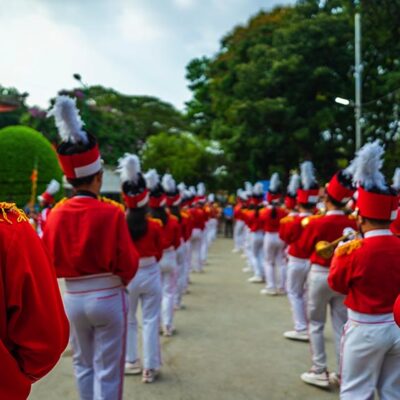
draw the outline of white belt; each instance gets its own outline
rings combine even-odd
[[[66,278],[65,281],[66,289],[67,293],[84,293],[94,291],[104,290],[122,287],[122,282],[120,277],[109,273],[103,274],[98,274],[82,276],[83,277]]]
[[[390,323],[394,323],[394,318],[393,313],[377,314],[366,314],[357,312],[350,309],[348,309],[348,316],[349,320],[362,324],[375,324]]]
[[[314,264],[314,262],[311,266],[311,271],[314,272],[318,272],[329,273],[329,267],[325,267],[318,264]]]
[[[289,262],[294,263],[299,263],[303,264],[308,263],[308,259],[306,258],[300,258],[290,255],[288,255],[288,258]]]
[[[163,253],[169,253],[175,251],[175,248],[172,246],[170,246],[170,247],[163,250]]]
[[[149,267],[150,266],[156,263],[157,261],[155,256],[150,256],[152,257],[141,257],[139,261],[139,268]]]

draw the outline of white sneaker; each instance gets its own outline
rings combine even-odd
[[[283,336],[288,339],[293,340],[308,342],[309,340],[309,336],[307,331],[298,331],[292,330],[294,331],[290,331],[284,332]]]
[[[133,363],[127,362],[125,364],[125,369],[124,371],[125,375],[138,375],[142,373],[142,368],[140,360],[140,358]]]
[[[253,283],[262,283],[265,281],[260,277],[254,276],[250,278],[249,277],[248,282]]]
[[[251,268],[249,267],[245,267],[241,270],[246,273],[248,272],[251,272]]]
[[[275,296],[278,294],[276,290],[274,289],[268,288],[264,288],[260,290],[260,294],[264,295]]]
[[[301,380],[306,383],[309,384],[322,388],[329,388],[330,384],[329,379],[329,375],[327,371],[325,371],[321,373],[316,373],[315,371],[311,370],[308,372],[306,372],[301,375]]]
[[[144,369],[143,371],[142,378],[142,382],[145,383],[152,383],[157,377],[159,372],[157,371],[159,370],[151,369]]]
[[[340,375],[335,372],[331,372],[329,375],[329,383],[334,386],[340,387]]]
[[[236,248],[235,247],[232,251],[232,253],[239,253],[240,250]]]

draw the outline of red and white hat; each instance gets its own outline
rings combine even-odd
[[[122,196],[127,207],[130,208],[136,208],[145,207],[149,200],[149,191],[146,186],[146,183],[142,174],[139,158],[135,155],[126,153],[123,157],[119,159],[119,165],[117,171],[120,173],[122,185]]]
[[[49,111],[48,116],[54,116],[59,135],[62,141],[57,150],[59,161],[62,169],[67,178],[72,179],[88,177],[95,174],[101,170],[102,166],[101,158],[99,148],[95,137],[87,133],[83,129],[84,123],[81,118],[78,110],[76,106],[76,100],[64,95],[58,96],[52,109]]]
[[[261,182],[257,182],[253,187],[250,201],[250,204],[257,205],[261,204],[264,200],[264,191],[263,186]]]
[[[301,186],[297,192],[297,199],[298,203],[303,204],[317,204],[319,200],[319,186],[316,180],[315,175],[314,167],[311,161],[305,161],[300,165],[301,175]]]
[[[356,189],[355,188],[352,183],[352,177],[349,171],[345,170],[340,170],[333,176],[327,185],[325,189],[327,194],[334,200],[339,203],[345,205],[351,200]]]
[[[206,195],[206,190],[205,186],[203,182],[201,182],[197,184],[197,190],[195,200],[196,203],[204,204],[207,200]]]
[[[180,205],[181,201],[181,195],[178,189],[177,188],[176,183],[171,174],[164,174],[163,178],[162,179],[162,186],[166,194],[167,198],[167,206],[170,207],[175,207]]]
[[[398,207],[398,196],[394,189],[388,186],[381,171],[383,163],[382,158],[384,154],[384,149],[377,140],[376,142],[366,144],[359,150],[353,163],[353,182],[358,188],[358,193],[356,207],[359,214],[363,217],[371,219],[388,221],[396,219]]]
[[[38,196],[38,200],[45,203],[49,205],[53,204],[55,202],[55,198],[54,196],[60,189],[60,184],[57,180],[53,179],[52,179],[48,185],[46,189],[42,194]]]
[[[295,208],[297,204],[297,192],[300,186],[300,176],[295,172],[291,174],[286,194],[284,201],[285,207],[290,210],[296,209]]]
[[[278,173],[273,173],[271,177],[267,195],[267,200],[269,204],[273,203],[278,202],[281,200],[282,194],[282,186]]]
[[[159,175],[155,169],[150,169],[145,175],[146,185],[150,192],[149,207],[152,208],[158,208],[165,207],[167,203],[167,198],[165,193],[160,183]]]

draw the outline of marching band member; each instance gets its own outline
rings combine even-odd
[[[259,182],[254,185],[252,193],[250,208],[246,215],[246,220],[250,233],[250,261],[254,275],[248,279],[248,282],[253,283],[261,283],[265,281],[265,274],[263,264],[263,235],[264,237],[263,224],[260,214],[260,210],[262,210],[263,206],[264,193],[262,184]]]
[[[27,216],[13,204],[0,202],[0,267],[1,271],[0,280],[0,302],[1,306],[0,321],[0,355],[1,363],[0,386],[0,399],[27,400],[32,384],[43,377],[54,367],[68,342],[69,325],[64,310],[54,270],[40,240],[30,225]]]
[[[210,247],[213,241],[217,238],[218,220],[218,213],[219,213],[217,205],[215,201],[215,195],[212,193],[208,195],[208,203],[207,205],[209,217],[208,224],[209,228],[207,236],[207,244],[208,248]]]
[[[40,238],[43,236],[43,230],[47,220],[47,218],[55,202],[55,195],[60,189],[60,184],[56,179],[52,179],[48,185],[46,189],[42,194],[38,196],[39,205],[43,208],[38,217],[37,226],[37,232]]]
[[[293,210],[297,202],[298,214],[291,212],[287,217],[282,219],[279,232],[280,237],[288,246],[287,285],[287,293],[291,308],[294,324],[294,330],[284,332],[284,337],[291,340],[308,341],[309,337],[307,329],[306,302],[306,283],[309,270],[309,261],[301,246],[299,246],[298,240],[302,231],[301,223],[303,219],[313,214],[318,196],[318,188],[311,189],[309,184],[314,182],[313,176],[308,177],[307,174],[314,171],[303,167],[308,164],[303,164],[301,170],[301,177],[302,187],[300,190],[300,177],[296,173],[291,176],[288,188],[288,194],[285,200],[286,207]]]
[[[145,176],[147,186],[150,191],[150,197],[149,206],[152,217],[160,220],[162,227],[162,242],[163,254],[160,261],[162,288],[162,311],[161,318],[164,336],[168,337],[173,335],[174,329],[173,320],[174,322],[174,308],[175,298],[177,291],[178,270],[177,259],[177,251],[181,243],[181,233],[179,223],[177,218],[166,211],[166,195],[159,180],[159,176],[155,169],[150,169]]]
[[[235,253],[237,253],[244,250],[245,238],[245,224],[244,220],[243,209],[244,205],[247,200],[246,192],[242,189],[238,189],[237,194],[237,203],[234,208],[234,232],[233,236],[234,240],[234,248],[232,251]]]
[[[264,232],[263,247],[264,260],[263,261],[266,280],[266,287],[261,290],[260,293],[273,296],[285,293],[286,269],[286,263],[284,251],[285,243],[279,238],[279,228],[281,219],[285,217],[287,213],[280,205],[282,197],[281,183],[278,174],[274,173],[271,177],[267,197],[268,206],[261,211],[260,216]]]
[[[71,342],[73,350],[73,362],[80,398],[84,400],[103,399],[111,400],[122,399],[124,366],[127,301],[125,288],[136,274],[138,263],[138,255],[132,242],[122,209],[98,198],[102,182],[102,166],[98,145],[94,136],[86,133],[83,129],[83,123],[76,108],[76,101],[66,96],[59,96],[49,115],[54,116],[62,141],[57,150],[60,163],[67,179],[74,189],[74,196],[54,207],[48,218],[43,235],[43,239],[55,267],[57,276],[65,279],[66,288],[65,305],[71,328]]]
[[[206,193],[206,189],[204,183],[200,182],[197,186],[197,202],[199,205],[203,215],[204,221],[204,228],[202,236],[200,255],[201,253],[201,263],[203,267],[206,265],[208,256],[208,242],[207,238],[209,229],[209,220],[210,216],[206,208],[206,200],[207,202]]]
[[[317,243],[321,241],[332,242],[342,236],[345,228],[357,228],[354,219],[349,216],[345,215],[343,208],[352,196],[354,189],[352,185],[350,172],[346,170],[335,174],[326,187],[324,198],[325,215],[309,217],[302,221],[304,228],[299,239],[299,246],[304,249],[304,254],[310,259],[311,267],[308,279],[308,302],[307,307],[309,323],[309,332],[312,355],[312,368],[301,375],[301,379],[305,382],[319,387],[326,388],[332,383],[337,382],[337,373],[328,374],[325,347],[324,330],[328,305],[330,306],[334,334],[335,348],[338,366],[339,366],[340,338],[343,327],[347,319],[347,310],[343,303],[344,296],[330,288],[327,281],[332,255],[324,256],[316,249]],[[312,165],[308,164],[308,168],[312,169]]]
[[[151,219],[147,215],[147,206],[149,198],[149,193],[143,176],[141,172],[140,161],[136,155],[126,154],[119,162],[118,172],[120,172],[122,185],[122,195],[127,208],[126,217],[131,239],[139,253],[139,268],[135,278],[128,285],[129,300],[127,342],[125,369],[125,375],[137,375],[142,373],[142,382],[147,383],[153,382],[157,375],[161,365],[159,331],[162,295],[161,280],[161,273],[159,264],[162,254],[162,234],[160,221]],[[143,370],[138,353],[138,333],[137,310],[140,300],[141,306],[142,324]]]
[[[357,222],[363,238],[354,240],[343,245],[337,249],[328,278],[328,282],[332,289],[346,296],[345,303],[348,308],[348,318],[342,339],[341,377],[340,396],[341,400],[354,399],[372,399],[376,390],[380,399],[398,399],[400,392],[400,330],[396,327],[393,315],[393,306],[400,289],[400,240],[389,231],[390,224],[396,217],[398,206],[397,193],[387,185],[381,172],[383,149],[378,142],[366,144],[358,153],[354,163],[353,182],[358,185],[357,209],[358,213]]]

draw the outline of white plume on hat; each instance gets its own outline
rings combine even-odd
[[[262,195],[264,191],[263,190],[263,186],[261,182],[257,182],[254,186],[252,192],[253,195],[258,196]]]
[[[84,122],[82,120],[80,116],[79,111],[76,106],[76,99],[63,95],[59,95],[56,99],[54,106],[47,114],[48,117],[53,116],[55,119],[55,123],[58,129],[59,136],[61,137],[62,141],[68,141],[74,143],[79,143],[88,144],[88,139],[87,134],[83,129]]]
[[[60,184],[57,180],[53,179],[52,179],[47,186],[46,191],[49,194],[53,196],[55,194],[60,190]]]
[[[155,169],[150,169],[145,175],[145,179],[147,187],[150,191],[153,191],[157,186],[160,182],[159,175]]]
[[[139,179],[139,174],[141,171],[140,161],[137,155],[125,153],[124,157],[118,159],[119,164],[117,170],[120,174],[121,182],[131,181],[136,185]]]
[[[165,192],[169,193],[173,193],[176,192],[176,183],[171,174],[164,174],[163,178],[162,179],[162,186]]]
[[[313,164],[311,161],[304,161],[300,166],[301,172],[301,176],[302,188],[306,190],[308,190],[316,183],[315,172]]]
[[[187,189],[185,184],[186,183],[182,182],[177,185],[178,190],[182,193],[180,194],[185,193],[183,192]]]
[[[215,197],[214,193],[210,193],[208,196],[208,202],[213,203],[215,202]]]
[[[252,186],[251,182],[247,181],[244,184],[245,190],[246,192],[251,193],[253,189],[253,184]]]
[[[270,181],[269,190],[270,192],[274,192],[278,191],[281,183],[279,176],[280,175],[276,172],[272,174]]]
[[[248,196],[246,191],[242,189],[238,189],[237,194],[237,196],[241,199],[245,201],[248,199]]]
[[[300,177],[297,173],[293,173],[290,177],[289,183],[287,189],[288,194],[293,195],[291,196],[296,196],[298,190],[300,186]]]
[[[197,188],[197,195],[200,196],[205,196],[206,192],[205,184],[203,182],[199,182],[201,183],[198,183]]]
[[[362,185],[364,189],[369,190],[376,188],[383,191],[387,189],[384,176],[380,170],[382,168],[383,162],[382,157],[384,153],[384,149],[377,139],[375,142],[365,144],[356,154],[353,164],[353,183],[355,186]]]
[[[394,173],[392,186],[396,191],[400,191],[400,168],[396,168]]]
[[[196,196],[197,195],[196,188],[194,186],[190,186],[189,189],[190,192],[192,196]]]

